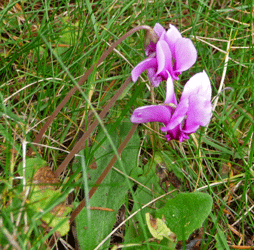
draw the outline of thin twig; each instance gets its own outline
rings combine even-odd
[[[224,66],[221,80],[220,85],[218,90],[218,94],[221,93],[225,78],[226,74],[227,68],[229,58],[230,42],[230,38],[227,44],[227,53],[225,58],[225,62]],[[212,111],[214,111],[217,105],[217,104],[219,97],[219,95],[214,101],[213,107]]]
[[[206,44],[219,51],[225,54],[227,54],[227,51],[225,51],[210,43],[206,41],[205,41],[202,39],[198,37],[196,37],[196,39]],[[243,66],[241,67],[249,68],[243,64],[238,62],[238,61],[235,60],[230,57],[228,57],[228,58],[237,64]]]
[[[22,91],[31,86],[35,84],[39,84],[38,83],[43,81],[55,79],[56,80],[61,80],[61,81],[64,79],[56,78],[48,78],[44,79],[41,79],[39,80],[24,86],[24,87],[15,92],[11,95],[9,96],[3,101],[6,106],[7,102],[7,101]]]

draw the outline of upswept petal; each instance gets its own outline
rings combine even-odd
[[[187,112],[187,117],[183,131],[186,133],[192,133],[196,131],[200,126],[207,126],[210,121],[212,114],[212,106],[211,101],[205,98],[198,94],[189,97],[189,108]]]
[[[177,106],[169,122],[166,126],[166,128],[161,128],[162,131],[166,132],[166,131],[174,129],[177,125],[181,124],[181,123],[184,119],[189,107],[189,100],[187,99],[183,100],[182,100]]]
[[[177,105],[177,102],[174,90],[174,86],[172,78],[168,72],[168,77],[166,87],[166,97],[164,102],[165,104],[169,104],[171,103],[175,105]]]
[[[193,76],[189,79],[185,85],[182,93],[181,100],[189,98],[189,96],[193,95],[198,94],[202,96],[206,99],[210,101],[211,99],[212,91],[210,81],[208,76],[205,71],[198,73]]]
[[[131,74],[133,82],[136,82],[138,78],[142,72],[149,68],[152,68],[157,67],[157,62],[156,58],[148,58],[144,60],[137,65],[136,66],[132,71]]]
[[[156,48],[156,56],[158,64],[157,75],[159,74],[163,76],[166,80],[168,75],[167,71],[169,71],[170,74],[172,71],[172,55],[167,43],[163,40],[159,40],[157,43]]]
[[[157,122],[161,122],[165,124],[167,124],[169,121],[171,117],[171,114],[170,109],[165,106],[161,105],[148,105],[150,106],[145,106],[135,109],[131,117],[131,122],[134,123],[138,123]]]
[[[168,29],[164,38],[166,42],[167,42],[172,53],[172,55],[175,59],[175,45],[177,40],[181,38],[182,38],[181,34],[177,28],[173,25],[170,24]]]
[[[195,47],[191,40],[187,38],[180,38],[182,39],[178,39],[175,45],[175,56],[176,64],[174,70],[179,73],[180,73],[187,70],[196,62],[197,56],[197,52]]]
[[[162,33],[166,32],[166,31],[161,24],[157,23],[156,23],[153,29],[155,33],[156,33],[159,38],[161,37]]]

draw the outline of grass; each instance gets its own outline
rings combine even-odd
[[[196,236],[201,249],[227,249],[232,248],[239,249],[253,245],[253,158],[253,52],[253,3],[247,0],[242,2],[230,1],[110,1],[35,1],[31,2],[5,1],[0,4],[1,42],[0,46],[1,104],[0,133],[1,138],[0,163],[1,182],[0,189],[0,223],[1,227],[0,246],[4,249],[53,249],[56,244],[55,240],[59,235],[59,224],[50,230],[42,222],[43,213],[31,206],[31,196],[25,194],[27,187],[23,179],[22,164],[24,149],[21,145],[26,145],[25,152],[30,148],[35,137],[53,111],[80,78],[99,58],[110,45],[132,28],[144,24],[153,27],[157,22],[166,28],[170,23],[177,26],[185,37],[190,37],[197,48],[198,60],[190,70],[183,73],[174,86],[180,95],[185,82],[195,73],[206,70],[212,82],[214,113],[208,128],[200,129],[182,144],[176,141],[166,142],[158,124],[144,124],[139,126],[132,140],[111,171],[90,202],[104,208],[114,208],[113,217],[104,211],[100,212],[100,220],[95,223],[94,212],[84,212],[69,233],[61,238],[61,244],[71,243],[73,238],[90,249],[94,248],[94,241],[81,243],[82,222],[90,227],[84,239],[91,236],[100,238],[100,242],[110,233],[115,222],[120,223],[119,207],[124,207],[123,217],[127,218],[141,207],[165,192],[159,185],[164,187],[169,175],[160,178],[156,175],[159,151],[159,165],[163,164],[180,179],[179,192],[201,191],[210,195],[213,199],[212,211],[199,230],[194,231],[186,245],[191,244]],[[90,126],[88,116],[93,108],[99,113],[130,75],[132,68],[144,59],[143,41],[145,32],[140,31],[127,38],[94,70],[88,79],[70,99],[49,127],[32,157],[40,157],[55,171],[75,145],[79,127],[84,123],[85,130]],[[150,91],[150,84],[147,76],[144,72],[140,80],[123,93],[90,137],[87,147],[82,151],[85,160],[77,164],[71,163],[60,177],[61,192],[65,194],[48,203],[44,212],[49,211],[67,198],[67,205],[76,208],[102,171],[128,133],[130,123],[129,119],[134,109],[140,106],[163,102],[165,95],[165,83]],[[134,249],[166,248],[164,243],[148,242],[152,237],[147,229],[144,213],[138,212],[126,225],[121,237],[114,235],[110,244],[118,243],[135,244]],[[152,191],[145,197],[141,184]],[[156,202],[153,206],[154,211],[163,205]],[[97,233],[100,226],[106,228],[104,232]],[[92,166],[97,166],[96,172],[91,171]],[[109,239],[102,249],[109,247]],[[134,235],[135,230],[144,236]],[[162,203],[168,199],[162,198]],[[78,233],[75,237],[75,228]]]

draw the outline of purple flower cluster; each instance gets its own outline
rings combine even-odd
[[[154,28],[154,31],[159,38],[159,39],[155,45],[152,41],[145,49],[145,51],[147,58],[140,63],[133,69],[131,73],[133,82],[136,82],[141,73],[146,69],[149,77],[154,87],[158,87],[161,81],[168,79],[168,72],[174,80],[178,80],[178,75],[187,70],[196,62],[197,57],[197,53],[195,47],[190,39],[183,38],[180,33],[175,26],[171,25],[167,32],[161,25],[157,23]]]
[[[205,71],[198,73],[191,77],[185,85],[179,103],[177,101],[174,90],[173,80],[178,80],[178,75],[192,66],[196,62],[197,56],[196,50],[190,39],[183,38],[175,26],[171,25],[167,32],[160,24],[156,24],[153,30],[159,38],[156,44],[151,41],[145,49],[147,58],[141,62],[133,69],[131,73],[133,81],[136,82],[141,73],[146,69],[149,77],[154,87],[158,87],[161,81],[166,80],[167,84],[166,98],[164,104],[160,105],[152,105],[136,108],[131,117],[131,123],[162,122],[166,126],[161,128],[161,131],[168,133],[164,136],[169,140],[175,139],[181,142],[185,139],[189,139],[189,135],[197,130],[201,126],[207,126],[211,120],[212,110],[211,97],[212,93],[210,81]]]

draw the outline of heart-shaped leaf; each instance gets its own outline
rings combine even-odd
[[[208,194],[197,192],[193,193],[184,193],[177,195],[174,199],[168,200],[165,206],[161,209],[157,210],[156,217],[161,217],[163,214],[165,217],[166,223],[170,230],[176,234],[178,241],[187,240],[190,234],[196,229],[201,228],[202,224],[207,217],[211,211],[212,205],[212,198]]]

